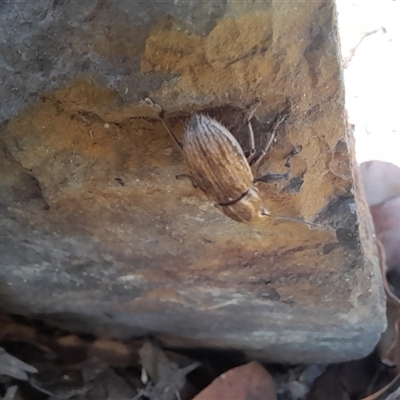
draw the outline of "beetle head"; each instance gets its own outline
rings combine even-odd
[[[259,195],[258,190],[253,186],[246,194],[245,196],[236,202],[230,205],[215,205],[221,212],[235,221],[244,223],[255,222],[269,215],[268,211],[263,204],[262,200]]]

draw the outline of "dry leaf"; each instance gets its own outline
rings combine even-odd
[[[139,354],[142,365],[153,382],[157,382],[164,376],[180,368],[167,358],[161,348],[154,342],[149,340],[145,342],[139,350]]]
[[[283,400],[287,399],[294,400],[304,400],[306,395],[309,391],[315,381],[326,369],[328,365],[318,364],[312,364],[308,365],[301,365],[289,368],[285,372],[285,370],[277,372],[277,370],[273,375],[277,389],[277,397]]]
[[[400,386],[400,347],[399,332],[400,310],[400,301],[399,299],[392,290],[387,279],[387,266],[384,245],[377,239],[378,250],[384,287],[387,297],[387,310],[388,326],[386,330],[382,335],[381,339],[378,345],[378,350],[382,361],[386,364],[394,364],[397,375],[394,379],[381,389],[371,395],[361,400],[383,400],[385,399]]]
[[[383,368],[377,353],[375,352],[362,359],[329,366],[323,374],[316,379],[307,396],[307,400],[342,400],[359,399],[363,396],[365,396],[372,392],[376,391],[375,386],[382,387],[387,381],[382,384],[381,379]]]
[[[392,198],[400,196],[400,168],[391,163],[375,160],[361,163],[359,167],[367,202],[370,207],[384,202]]]
[[[395,392],[391,393],[386,399],[387,400],[400,400],[400,388],[398,388]]]
[[[383,283],[387,298],[387,312],[388,326],[386,330],[382,335],[381,339],[378,346],[380,356],[383,361],[388,364],[392,363],[396,366],[396,370],[399,374],[400,358],[399,327],[400,313],[400,300],[392,290],[387,279],[387,268],[385,250],[383,244],[378,240],[377,242]]]
[[[139,353],[142,364],[152,381],[144,390],[140,390],[138,395],[135,399],[145,396],[150,400],[174,400],[180,397],[181,390],[186,389],[186,375],[201,365],[196,362],[181,368],[175,363],[168,359],[161,348],[153,341],[147,340],[140,349]]]
[[[390,163],[378,161],[370,161],[360,165],[360,170],[367,199],[374,222],[377,238],[382,242],[386,256],[386,264],[388,268],[388,276],[390,283],[394,286],[395,292],[400,295],[400,168]]]
[[[307,400],[350,400],[350,397],[339,378],[338,373],[338,366],[334,365],[327,368],[327,369],[322,375],[317,378],[311,387],[306,397]]]
[[[383,388],[377,392],[373,394],[362,399],[360,400],[385,400],[392,394],[400,387],[400,376],[398,376]]]
[[[386,399],[389,394],[398,388],[400,381],[400,301],[396,294],[400,294],[400,174],[400,168],[393,164],[380,161],[370,161],[360,165],[360,170],[366,196],[374,222],[380,259],[381,270],[384,287],[387,297],[387,313],[388,327],[382,336],[377,348],[382,362],[387,365],[393,365],[397,375],[392,381],[379,391],[365,398],[369,400]]]
[[[17,393],[18,389],[18,387],[16,386],[12,386],[8,388],[4,396],[4,397],[0,398],[3,400],[15,400],[15,397]]]
[[[16,379],[23,380],[27,380],[28,378],[27,372],[30,373],[36,373],[39,371],[34,367],[25,363],[17,358],[9,354],[2,348],[0,348],[0,375],[6,375]]]
[[[399,371],[400,361],[400,349],[398,344],[399,334],[399,328],[400,318],[398,306],[394,305],[390,302],[388,302],[387,307],[387,317],[388,325],[386,331],[382,335],[378,345],[378,349],[381,359],[384,364],[389,365],[395,366],[397,372]]]
[[[396,267],[400,266],[400,197],[386,201],[385,203],[370,207],[370,209],[374,222],[376,234],[379,240],[381,241],[385,251],[387,267],[390,270]]]
[[[276,400],[276,391],[275,382],[267,371],[259,364],[255,362],[250,363],[231,369],[217,378],[207,387],[192,400],[219,400],[226,399],[245,400],[249,399],[256,400]]]
[[[29,383],[37,390],[49,396],[49,400],[69,399],[79,395],[84,394],[91,389],[93,380],[106,369],[105,365],[95,359],[90,359],[81,363],[71,364],[58,364],[51,361],[47,362],[43,361],[38,365],[39,373],[29,379]]]
[[[127,380],[121,377],[111,369],[107,368],[104,372],[97,376],[93,381],[91,387],[88,391],[84,396],[85,399],[106,400],[130,400],[136,395],[136,391],[127,381]]]

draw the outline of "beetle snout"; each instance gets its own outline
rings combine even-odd
[[[270,215],[267,209],[263,206],[262,201],[255,187],[251,187],[247,193],[241,198],[237,201],[232,204],[214,204],[218,209],[227,216],[234,220],[238,222],[242,222],[246,223],[251,222],[255,222],[266,216]]]
[[[264,216],[269,216],[271,215],[269,211],[264,207],[262,207],[261,211],[261,215]]]

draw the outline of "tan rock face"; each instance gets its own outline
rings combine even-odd
[[[4,154],[1,171],[2,253],[1,267],[3,308],[25,314],[58,315],[50,321],[72,329],[125,337],[160,331],[162,340],[182,346],[213,345],[263,350],[256,355],[279,361],[338,361],[367,354],[373,348],[385,326],[384,306],[370,217],[354,169],[353,143],[345,125],[334,6],[329,2],[200,2],[138,3],[135,7],[117,1],[96,9],[79,3],[74,13],[61,3],[50,14],[46,32],[58,32],[65,51],[49,53],[51,68],[31,84],[41,96],[7,121],[1,132]],[[270,172],[284,173],[286,158],[293,154],[290,180],[257,186],[270,213],[318,221],[324,227],[310,229],[305,225],[268,218],[259,224],[238,224],[220,213],[207,198],[186,179],[178,181],[174,176],[188,172],[181,153],[157,118],[157,113],[142,100],[148,96],[164,107],[173,129],[181,139],[186,119],[194,112],[208,112],[231,130],[246,152],[249,148],[245,111],[257,100],[261,102],[253,120],[257,147],[265,145],[277,114],[287,115],[267,158],[254,175]],[[10,97],[10,107],[2,110],[5,117],[24,105],[25,98]],[[20,18],[33,18],[37,34],[43,29],[32,15],[39,5],[31,5]],[[27,80],[36,70],[22,69]],[[82,74],[82,56],[89,64]],[[15,39],[14,48],[26,46]],[[73,28],[59,31],[63,23]],[[42,39],[31,40],[37,48]],[[56,89],[45,92],[54,82]]]

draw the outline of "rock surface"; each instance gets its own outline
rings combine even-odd
[[[2,78],[0,115],[2,119],[0,168],[1,304],[5,310],[39,318],[74,331],[119,337],[134,337],[153,333],[168,345],[234,347],[268,360],[298,362],[335,362],[363,356],[371,351],[385,327],[385,307],[371,220],[354,166],[354,145],[346,128],[334,5],[331,1],[299,2],[208,1],[98,2],[68,2],[57,0],[19,4],[11,1],[0,2],[0,71]],[[181,135],[186,117],[195,111],[208,111],[226,125],[247,150],[246,110],[257,98],[261,103],[253,118],[257,144],[264,143],[276,116],[284,111],[286,118],[261,172],[286,172],[285,159],[294,152],[290,181],[258,186],[271,213],[318,221],[325,227],[311,230],[305,225],[271,219],[252,225],[239,224],[225,217],[187,180],[176,180],[174,176],[187,172],[182,156],[144,99],[147,95],[165,108],[173,128]]]

